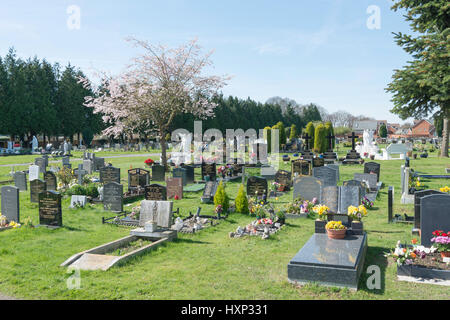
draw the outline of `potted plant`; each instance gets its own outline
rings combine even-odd
[[[367,216],[367,210],[364,205],[361,205],[357,207],[353,206],[349,206],[348,209],[348,215],[351,220],[351,224],[352,230],[354,234],[362,234],[363,232],[363,225],[362,221],[361,221],[363,217]]]
[[[450,257],[450,232],[446,233],[440,230],[437,230],[432,233],[433,237],[430,241],[434,243],[433,245],[437,250],[437,251],[441,253],[441,257],[443,258],[448,257],[446,258]]]
[[[341,221],[331,221],[326,224],[326,230],[329,238],[332,239],[344,239],[346,235],[347,228],[343,225]]]

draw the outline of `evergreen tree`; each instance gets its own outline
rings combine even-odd
[[[313,122],[309,122],[306,127],[305,132],[306,133],[308,134],[311,139],[309,142],[310,144],[311,149],[315,148],[314,147],[315,135],[315,128]]]
[[[292,124],[290,134],[290,140],[294,139],[296,138],[298,134],[297,130],[297,126],[294,124]]]
[[[315,129],[314,148],[315,151],[319,153],[323,153],[328,149],[326,137],[327,131],[326,127],[322,124],[319,124]]]
[[[272,143],[271,134],[271,128],[269,127],[265,127],[264,130],[264,138],[267,142],[268,153],[270,154],[271,152]]]
[[[220,181],[219,185],[217,188],[216,194],[215,194],[214,198],[214,202],[215,206],[221,205],[224,213],[228,212],[229,206],[229,198],[225,190],[225,188],[223,182],[224,181]]]
[[[244,185],[241,184],[236,198],[235,201],[236,212],[244,214],[248,214],[249,212],[249,210],[247,196],[244,186]]]
[[[386,138],[387,136],[387,129],[385,124],[383,122],[380,126],[379,131],[379,136],[382,138]]]

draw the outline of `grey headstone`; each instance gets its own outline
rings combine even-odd
[[[360,191],[359,187],[355,186],[342,186],[341,185],[340,190],[339,212],[339,213],[343,214],[347,214],[348,208],[350,206],[359,206],[361,202],[360,195]]]
[[[181,178],[182,180],[183,186],[186,186],[187,184],[187,169],[183,168],[174,168],[172,172],[174,178]]]
[[[446,194],[439,191],[430,189],[431,190],[426,190],[416,191],[414,195],[414,226],[416,229],[420,229],[421,223],[421,201],[423,197],[436,194]],[[446,231],[450,231],[450,230],[446,230]]]
[[[186,169],[186,183],[189,184],[193,184],[195,180],[195,170],[194,166],[186,165],[182,167],[185,169]]]
[[[56,191],[57,189],[57,180],[56,175],[52,172],[48,171],[44,173],[44,180],[46,183],[46,190],[51,191],[51,190]]]
[[[364,168],[364,173],[375,173],[377,176],[377,182],[379,181],[380,177],[380,164],[373,162],[367,162],[369,163],[365,163]]]
[[[450,195],[446,194],[441,195],[437,194],[435,195],[430,195],[426,196],[421,199],[421,244],[426,247],[430,247],[433,243],[431,242],[432,234],[435,230],[441,230],[445,232],[450,231]]]
[[[70,208],[74,208],[77,205],[83,207],[85,207],[87,202],[87,198],[86,196],[78,195],[72,195],[71,198],[71,203]]]
[[[335,186],[325,186],[322,190],[322,197],[321,204],[325,205],[330,208],[330,212],[333,213],[338,213],[339,195],[339,187]]]
[[[83,168],[87,173],[88,174],[92,174],[93,172],[93,163],[92,161],[87,159],[88,160],[83,160]]]
[[[35,161],[35,165],[39,166],[40,173],[41,172],[45,172],[46,170],[46,162],[44,158],[36,158]]]
[[[164,166],[158,164],[154,164],[153,166],[152,164],[152,181],[165,181],[165,170]]]
[[[104,185],[103,195],[103,199],[104,209],[107,210],[115,212],[122,212],[123,210],[123,185],[120,184],[116,182],[110,182]]]
[[[336,177],[337,179],[336,171],[333,169],[329,167],[321,166],[323,167],[317,167],[313,168],[313,176],[318,179],[322,180],[324,186],[336,186],[337,182]]]
[[[354,176],[354,180],[361,181],[367,181],[367,182],[369,186],[370,190],[377,190],[377,175],[375,174],[367,174],[355,173]]]
[[[15,186],[21,191],[27,191],[27,180],[26,173],[24,172],[18,171],[20,172],[15,172],[14,175]]]
[[[146,222],[153,221],[155,212],[157,216],[155,220],[156,220],[159,227],[166,228],[170,228],[172,225],[173,205],[173,201],[153,201],[145,200],[141,202],[140,217],[139,226],[144,226]]]
[[[308,176],[300,176],[295,178],[293,183],[294,187],[293,198],[294,200],[300,197],[304,200],[312,201],[315,197],[318,201],[318,203],[321,203],[322,189],[324,185],[323,181],[314,177]]]
[[[46,191],[46,182],[42,180],[38,179],[35,180],[31,181],[30,182],[30,202],[34,203],[38,203],[39,201],[39,194]]]
[[[111,182],[115,182],[119,184],[120,184],[120,168],[110,167],[104,167],[100,169],[100,182],[106,184]]]
[[[337,176],[336,181],[339,182],[340,180],[340,166],[335,164],[326,164],[325,166],[335,170],[336,172],[336,178]]]
[[[363,199],[366,195],[366,186],[365,182],[356,180],[350,180],[348,181],[344,181],[343,184],[345,186],[355,186],[359,187],[360,191],[360,198]]]
[[[205,203],[209,203],[212,202],[217,190],[217,188],[219,184],[219,182],[215,181],[207,181],[205,187],[201,200]]]
[[[261,177],[265,178],[269,180],[270,180],[274,179],[277,172],[272,166],[262,166],[260,170],[261,172]]]
[[[19,188],[12,186],[5,186],[1,188],[1,214],[6,217],[8,222],[14,221],[15,222],[20,222],[20,207]]]

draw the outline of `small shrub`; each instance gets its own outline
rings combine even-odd
[[[99,195],[99,193],[96,185],[94,184],[88,184],[90,185],[86,186],[86,195],[93,198],[97,198]]]
[[[67,191],[67,195],[71,196],[74,195],[86,195],[86,188],[85,188],[82,186],[77,184],[73,186]]]
[[[214,202],[215,206],[221,205],[223,209],[223,212],[228,212],[229,206],[229,198],[227,194],[226,193],[225,188],[223,184],[223,181],[221,181],[217,189],[216,193],[214,197]]]
[[[244,214],[248,214],[249,212],[249,208],[248,204],[247,195],[244,188],[244,184],[240,186],[236,199],[235,200],[236,213],[237,212]]]

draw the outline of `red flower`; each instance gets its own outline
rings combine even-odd
[[[177,195],[175,195],[174,198],[174,200],[179,200],[179,196]]]
[[[153,160],[149,158],[150,159],[145,160],[144,162],[145,164],[150,166],[151,165],[155,162]]]

